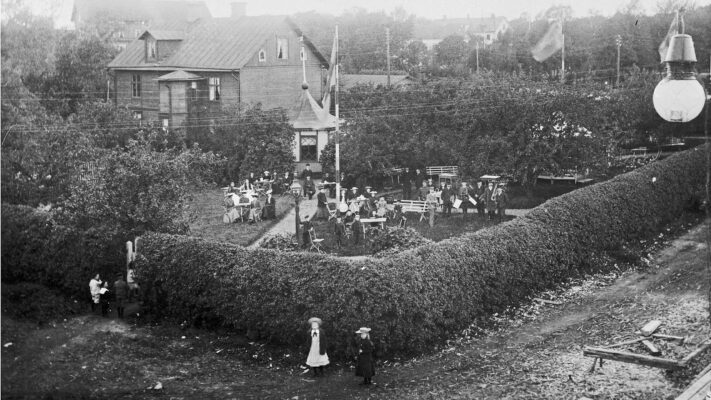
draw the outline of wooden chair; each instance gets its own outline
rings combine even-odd
[[[313,227],[309,230],[309,234],[311,245],[308,251],[314,250],[318,252],[319,253],[323,253],[322,249],[321,248],[321,243],[325,240],[322,238],[320,239],[316,237],[315,230]]]
[[[338,208],[335,203],[328,203],[327,205],[327,209],[329,213],[329,216],[328,221],[329,221],[336,218],[338,210]]]

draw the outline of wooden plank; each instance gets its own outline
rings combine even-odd
[[[711,385],[711,371],[707,366],[706,372],[696,379],[680,396],[676,397],[676,400],[701,400],[705,399]]]
[[[711,345],[711,339],[708,339],[702,343],[701,346],[685,357],[680,362],[681,366],[685,366],[692,360]]]
[[[657,356],[661,355],[661,352],[651,341],[647,340],[642,340],[642,344],[646,347],[649,353],[655,356]]]
[[[646,339],[643,338],[637,338],[639,339],[634,339],[617,343],[604,347],[607,348],[618,347],[637,343],[642,341]]]
[[[661,368],[668,370],[677,370],[683,368],[677,361],[658,357],[636,354],[628,352],[608,349],[603,348],[585,347],[583,353],[584,356],[594,357],[638,364]]]
[[[641,334],[644,336],[649,336],[653,334],[660,326],[662,322],[658,320],[654,320],[649,322],[644,326],[644,327],[640,329]]]
[[[563,303],[564,302],[548,300],[535,297],[534,296],[533,300],[536,301],[547,304],[558,305],[562,305]]]
[[[652,337],[662,339],[668,340],[672,340],[685,341],[686,338],[685,337],[669,335],[661,334],[652,334]]]

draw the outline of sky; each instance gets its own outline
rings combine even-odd
[[[614,14],[623,5],[628,4],[630,0],[461,0],[293,0],[245,0],[247,15],[280,14],[280,15],[311,11],[336,15],[357,7],[364,8],[368,11],[384,11],[388,13],[401,6],[409,13],[421,17],[432,19],[446,18],[474,17],[503,16],[509,19],[519,18],[524,12],[534,17],[553,5],[571,5],[575,17],[583,17],[592,13],[607,16]],[[48,3],[56,3],[56,25],[61,26],[71,26],[70,20],[73,0],[24,0],[31,3],[38,12],[49,9]],[[229,17],[231,0],[204,0],[214,17]],[[657,3],[669,1],[670,0],[638,0],[639,7],[646,13],[653,14],[657,9]],[[696,0],[695,5],[700,6],[711,4],[711,0]]]

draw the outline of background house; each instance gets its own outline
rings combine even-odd
[[[505,17],[498,17],[491,15],[490,17],[474,18],[445,18],[437,20],[417,20],[414,26],[414,30],[413,34],[414,40],[421,40],[430,51],[447,36],[456,35],[464,37],[467,42],[474,39],[479,39],[481,43],[488,45],[493,43],[499,37],[497,36],[510,28]]]
[[[200,19],[208,19],[212,17],[205,1],[177,1],[155,0],[74,0],[71,19],[77,30],[95,33],[103,39],[109,40],[117,49],[122,50],[147,29],[158,24],[177,22],[190,22]]]
[[[318,50],[306,39],[302,39],[302,33],[287,16],[245,16],[235,15],[231,18],[215,18],[191,22],[175,22],[147,29],[108,65],[113,81],[114,102],[133,110],[134,118],[149,121],[160,121],[166,129],[179,127],[186,123],[195,126],[211,125],[225,108],[261,103],[264,109],[283,108],[289,111],[290,119],[294,122],[303,108],[304,100],[302,57],[305,57],[305,74],[310,86],[309,90],[317,99],[323,96],[328,63]],[[295,137],[294,152],[298,164],[302,169],[307,161],[319,172],[318,157],[328,138],[320,120],[315,130],[310,130],[308,124],[300,126]]]

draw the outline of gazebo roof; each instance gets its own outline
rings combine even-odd
[[[293,121],[293,127],[297,130],[331,130],[335,129],[336,123],[335,117],[321,107],[312,96],[306,87],[302,92],[296,110],[296,117]]]
[[[192,81],[205,79],[205,78],[181,69],[175,71],[165,75],[160,76],[155,80],[162,81]]]

